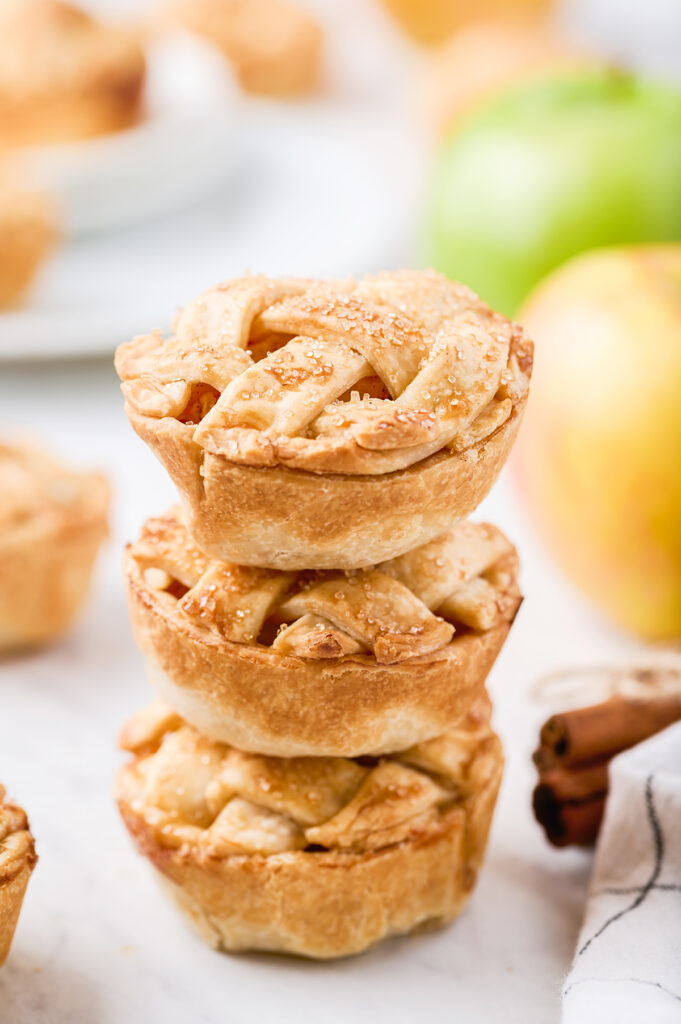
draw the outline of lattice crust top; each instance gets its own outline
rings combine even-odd
[[[0,444],[0,549],[4,543],[13,542],[28,531],[36,532],[42,528],[53,528],[72,516],[75,510],[88,501],[95,487],[98,495],[103,480],[95,474],[87,474],[70,471],[41,450],[27,446]]]
[[[14,874],[16,870],[22,866],[27,856],[32,853],[33,843],[28,827],[28,822],[24,811],[16,805],[5,801],[5,789],[0,785],[0,884]]]
[[[280,464],[325,473],[384,473],[406,467],[443,448],[463,451],[497,430],[527,393],[532,361],[532,344],[524,339],[521,328],[495,313],[468,289],[433,272],[404,271],[367,277],[359,282],[321,282],[248,277],[226,282],[201,296],[177,317],[174,337],[166,341],[158,332],[119,347],[116,364],[130,408],[150,418],[172,417],[195,426],[193,438],[203,450],[243,464],[265,466]]]
[[[122,733],[121,745],[140,757],[128,771],[134,773],[133,787],[122,785],[132,793],[132,808],[152,828],[159,843],[168,848],[190,848],[208,858],[244,854],[269,855],[297,850],[369,851],[400,843],[437,826],[443,813],[481,787],[490,763],[485,757],[485,743],[493,736],[489,723],[490,703],[485,697],[457,728],[442,736],[386,758],[276,758],[249,754],[207,739],[188,726],[163,702],[156,702],[133,719]]]
[[[362,653],[372,654],[379,663],[395,663],[445,647],[459,627],[483,631],[513,618],[520,601],[515,550],[501,532],[489,524],[461,522],[441,538],[376,567],[350,572],[325,571],[296,573],[247,567],[209,560],[192,541],[178,514],[148,520],[138,541],[129,547],[129,554],[168,611],[195,626],[238,644],[268,645],[277,654],[324,660]]]

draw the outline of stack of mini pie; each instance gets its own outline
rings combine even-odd
[[[131,424],[165,467],[178,488],[182,506],[147,522],[124,558],[133,630],[161,699],[134,717],[123,730],[122,743],[135,757],[119,774],[116,798],[128,830],[207,941],[223,950],[261,949],[325,958],[355,953],[390,935],[452,920],[468,898],[481,863],[502,770],[501,746],[492,729],[485,681],[519,607],[517,552],[497,528],[466,519],[486,494],[511,450],[526,400],[533,353],[520,328],[492,311],[468,289],[433,273],[408,271],[333,282],[251,276],[220,284],[179,313],[171,339],[155,332],[120,347],[116,360]]]

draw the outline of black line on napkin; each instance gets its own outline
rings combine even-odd
[[[629,895],[634,893],[638,893],[642,890],[640,886],[622,887],[621,888],[611,887],[606,887],[589,892],[591,898],[605,894],[614,895]],[[656,883],[650,887],[651,891],[677,891],[681,892],[681,883]]]
[[[614,914],[586,941],[576,954],[575,960],[582,956],[595,940],[602,936],[605,931],[613,924],[641,905],[656,884],[662,869],[664,858],[664,838],[659,820],[654,806],[652,786],[654,775],[646,777],[645,788],[645,802],[648,821],[652,832],[654,848],[654,865],[648,882],[637,891],[637,896],[629,906]]]
[[[626,981],[637,984],[645,985],[657,988],[677,1001],[681,1003],[681,996],[668,989],[659,982],[644,979],[634,978],[628,978]],[[579,979],[569,984],[563,991],[563,999],[576,987],[586,983],[604,983],[608,979],[595,977],[589,977],[587,978]]]
[[[681,1003],[681,995],[675,993],[668,989],[659,982],[636,978],[630,978],[629,980],[636,983],[654,987],[659,989],[677,1001]]]

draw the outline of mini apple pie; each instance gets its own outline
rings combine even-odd
[[[40,145],[83,139],[129,127],[138,118],[145,71],[145,58],[138,38],[132,33],[116,26],[102,23],[79,9],[59,0],[3,0],[0,4],[0,144],[6,146]]]
[[[25,192],[0,177],[0,310],[14,305],[23,297],[54,245],[57,235],[55,210],[47,197],[36,193]]]
[[[27,446],[0,444],[0,652],[48,642],[68,628],[84,600],[98,550],[107,533],[108,488],[103,476],[70,471],[41,451]]]
[[[281,759],[245,753],[202,737],[160,702],[137,717],[123,730],[122,745],[137,756],[118,776],[117,797],[121,814],[140,851],[152,861],[180,906],[211,945],[225,951],[266,950],[326,959],[357,953],[383,938],[450,921],[460,912],[473,887],[482,860],[502,770],[501,746],[489,723],[489,704],[485,696],[454,729],[435,739],[382,759],[311,758]]]
[[[0,785],[0,967],[4,963],[8,955],[26,890],[30,876],[37,862],[33,838],[30,832],[26,816],[22,809],[14,804],[5,801],[5,789]]]
[[[145,656],[150,680],[182,717],[203,734],[243,749],[279,756],[378,754],[403,748],[442,732],[463,715],[483,689],[486,677],[505,640],[520,602],[517,555],[509,541],[493,526],[462,521],[443,537],[375,568],[350,572],[281,572],[212,561],[195,546],[182,522],[173,514],[148,520],[139,540],[126,549],[125,572],[132,623],[137,642]]]
[[[156,332],[119,347],[116,360],[130,422],[172,475],[189,513],[189,528],[196,543],[212,557],[277,569],[355,569],[393,558],[440,535],[475,508],[488,491],[510,451],[526,401],[533,350],[518,327],[491,310],[468,289],[434,273],[404,271],[343,282],[275,280],[255,275],[227,282],[206,293],[180,313],[170,340]]]
[[[248,92],[277,97],[300,95],[312,91],[319,82],[323,32],[314,18],[302,8],[286,0],[178,0],[172,5],[171,17],[174,22],[205,37],[222,51],[230,62],[241,85]]]

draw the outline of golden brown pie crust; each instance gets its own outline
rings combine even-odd
[[[26,816],[22,809],[13,803],[5,802],[5,789],[0,785],[0,967],[4,963],[8,955],[18,920],[29,878],[37,862],[33,838],[30,832]]]
[[[129,420],[139,436],[151,447],[177,486],[184,503],[193,537],[207,554],[247,565],[264,566],[279,569],[352,569],[380,562],[415,548],[444,533],[452,523],[472,513],[488,493],[510,453],[521,422],[524,402],[493,435],[464,453],[436,453],[423,462],[384,476],[317,475],[281,466],[263,469],[240,465],[202,451],[192,442],[191,427],[173,420],[151,421],[128,408]]]
[[[68,628],[85,598],[97,552],[107,533],[108,485],[102,475],[71,472],[39,450],[25,446],[0,444],[0,652],[49,642]]]
[[[401,749],[439,734],[461,718],[483,690],[489,672],[505,640],[520,602],[515,549],[494,526],[462,522],[443,538],[369,573],[283,574],[213,563],[196,549],[183,526],[172,513],[148,521],[140,539],[127,549],[124,565],[131,619],[136,640],[145,656],[150,682],[186,720],[208,737],[248,750],[284,757],[307,755],[359,756]],[[359,606],[348,632],[338,607],[347,592]],[[389,621],[391,600],[407,621],[400,628]],[[380,593],[385,604],[379,609],[375,588],[377,578],[394,586]],[[293,600],[304,604],[286,615]],[[309,628],[296,630],[308,620]]]
[[[451,733],[395,756],[378,760],[310,759],[281,760],[248,755],[205,740],[162,707],[127,727],[122,741],[139,756],[118,774],[117,797],[121,814],[139,850],[152,861],[178,903],[205,940],[223,951],[265,950],[325,959],[355,954],[387,937],[446,923],[460,912],[474,885],[483,856],[503,765],[500,742],[489,726],[489,705],[483,701]]]
[[[353,568],[375,564],[425,543],[471,512],[487,493],[509,453],[525,407],[533,350],[518,327],[492,311],[467,289],[431,272],[403,272],[370,276],[358,282],[312,282],[255,276],[229,281],[200,297],[179,315],[172,340],[149,334],[119,348],[116,360],[131,423],[166,468],[180,492],[196,542],[215,558],[280,569]]]

